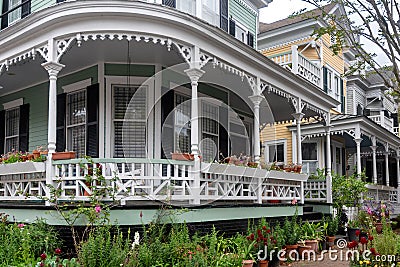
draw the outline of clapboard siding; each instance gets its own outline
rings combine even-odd
[[[250,11],[247,7],[240,3],[240,1],[236,0],[230,0],[229,3],[229,17],[231,17],[238,22],[246,27],[255,37],[256,39],[257,23],[257,18],[256,14]],[[257,40],[255,40],[256,44]]]
[[[288,130],[287,126],[291,126],[291,123],[283,123],[281,124],[275,124],[271,126],[267,126],[262,130],[261,135],[261,142],[264,143],[265,141],[282,140],[286,140],[287,145],[287,149],[286,153],[288,162],[292,162],[293,161],[292,156],[292,133]]]
[[[48,7],[56,3],[56,0],[32,0],[31,5],[31,12],[35,12]]]
[[[353,90],[355,89],[351,88],[348,88],[346,95],[346,101],[347,101],[346,105],[346,109],[348,114],[351,114],[356,115],[354,114],[353,99]]]

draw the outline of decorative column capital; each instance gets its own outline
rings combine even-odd
[[[293,113],[291,114],[294,118],[296,121],[301,121],[305,114],[300,112],[296,113]]]
[[[377,146],[375,145],[371,146],[370,145],[371,150],[375,153],[377,148]]]
[[[360,145],[363,139],[361,138],[354,138],[353,140],[355,141],[357,145]]]
[[[325,132],[328,134],[332,133],[331,132],[331,129],[334,127],[332,125],[328,125],[323,128],[325,128]]]
[[[188,75],[192,83],[196,83],[197,84],[199,80],[205,72],[205,71],[202,70],[197,68],[191,68],[183,71]]]
[[[260,104],[264,98],[262,95],[251,95],[253,96],[249,96],[249,98],[253,103],[256,108],[256,106],[259,107],[260,105]]]
[[[390,152],[389,151],[385,151],[382,153],[385,157],[390,155]]]
[[[57,62],[46,62],[42,64],[41,64],[44,69],[48,72],[50,78],[57,78],[58,73],[66,66]]]

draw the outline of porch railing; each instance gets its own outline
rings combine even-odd
[[[376,185],[370,184],[366,186],[368,189],[367,194],[367,198],[371,200],[379,201],[383,201],[387,202],[396,203],[398,202],[398,193],[396,188],[388,186],[382,185]]]
[[[323,202],[327,200],[327,187],[326,180],[324,180],[310,179],[304,183],[304,197],[306,201],[310,201]]]
[[[302,77],[321,88],[321,68],[309,60],[298,53],[297,46],[293,46],[291,52],[288,52],[273,56],[268,57],[276,63],[282,66],[288,66],[293,73],[297,74]]]
[[[94,191],[106,189],[109,193],[104,195],[100,200],[108,201],[115,200],[124,205],[131,201],[143,203],[157,201],[166,202],[173,205],[195,205],[218,201],[235,201],[257,203],[276,201],[289,203],[294,199],[302,203],[304,202],[304,184],[308,176],[304,174],[287,173],[282,171],[269,171],[262,169],[222,164],[201,164],[200,179],[196,181],[195,164],[190,161],[179,161],[160,159],[128,159],[93,159],[89,161],[84,159],[62,160],[54,161],[51,166],[47,166],[47,170],[51,169],[52,175],[47,175],[46,181],[46,163],[20,163],[0,165],[0,200],[15,200],[26,199],[43,201],[50,196],[51,188],[58,189],[59,194],[56,199],[63,201],[89,200]],[[91,175],[93,179],[88,182],[87,175]],[[98,177],[102,177],[101,181]]]
[[[398,134],[398,127],[397,129],[397,133],[396,133],[394,128],[393,125],[393,119],[385,116],[378,115],[374,115],[372,116],[368,116],[368,118],[369,118],[373,121],[379,125],[380,125],[391,132]],[[383,116],[383,121],[382,119]]]

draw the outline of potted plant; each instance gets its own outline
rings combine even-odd
[[[349,221],[347,226],[347,230],[349,241],[357,241],[360,234],[360,224],[358,220],[356,218],[355,220],[351,220]]]
[[[249,242],[245,246],[241,247],[241,258],[243,259],[242,262],[242,267],[253,267],[254,260],[254,256],[253,251],[254,253],[254,247],[256,243],[256,241],[255,240],[251,241],[248,237]]]
[[[321,239],[322,235],[322,230],[321,223],[311,223],[307,220],[301,227],[301,238],[306,246],[310,246],[312,251],[318,252],[318,244]]]
[[[290,258],[293,257],[293,251],[297,251],[298,247],[298,242],[300,239],[301,229],[297,222],[297,213],[291,218],[290,222],[286,216],[285,221],[283,227],[285,235],[285,240],[286,258]]]
[[[327,217],[326,223],[327,225],[325,233],[326,237],[325,236],[326,240],[328,246],[331,247],[334,245],[335,239],[335,235],[337,234],[339,225],[339,216],[336,216],[332,218],[330,215],[329,217]]]

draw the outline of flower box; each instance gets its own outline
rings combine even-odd
[[[172,157],[172,160],[187,161],[192,161],[194,160],[194,156],[193,154],[185,153],[171,153]]]
[[[3,174],[15,174],[32,173],[45,172],[45,163],[41,162],[32,162],[26,161],[28,162],[20,162],[5,164],[1,164],[0,167],[0,173]]]
[[[59,160],[74,159],[76,157],[76,153],[74,152],[56,152],[52,154],[52,159],[55,160]]]
[[[245,168],[244,166],[228,165],[226,169],[225,175],[226,173],[226,175],[243,176],[245,172]]]

